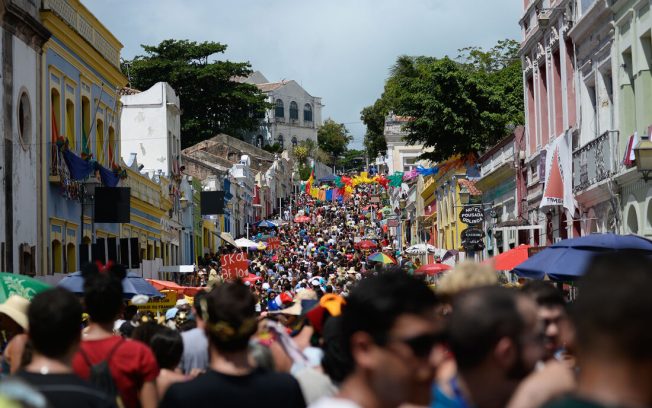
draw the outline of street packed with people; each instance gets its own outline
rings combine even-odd
[[[498,408],[557,407],[652,407],[652,329],[648,321],[652,315],[652,263],[647,252],[629,249],[606,251],[590,259],[572,297],[550,281],[518,279],[516,283],[504,283],[491,262],[453,261],[453,267],[434,277],[420,273],[420,257],[407,255],[383,224],[380,204],[371,202],[376,186],[359,185],[347,200],[320,201],[303,192],[294,197],[291,219],[251,229],[249,239],[257,246],[249,248],[221,247],[219,252],[199,259],[197,273],[187,280],[196,284],[192,297],[179,292],[174,307],[163,310],[146,309],[140,295],[125,301],[125,269],[118,265],[89,264],[83,270],[83,287],[77,295],[62,287],[41,290],[34,296],[10,296],[0,306],[0,322],[5,343],[0,388],[1,407],[333,407],[352,408],[413,406]],[[225,256],[247,264],[244,269],[227,270]]]

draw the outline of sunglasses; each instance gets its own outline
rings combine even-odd
[[[426,333],[426,334],[404,339],[394,339],[390,341],[403,343],[408,346],[416,357],[421,358],[425,358],[429,356],[434,346],[445,341],[445,335],[442,333]]]

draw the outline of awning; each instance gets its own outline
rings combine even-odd
[[[235,241],[230,233],[226,232],[221,232],[219,235],[220,238],[230,245],[235,246],[237,246]]]

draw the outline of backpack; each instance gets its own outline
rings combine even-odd
[[[87,354],[86,354],[81,347],[79,350],[83,358],[90,369],[90,375],[88,381],[101,391],[105,393],[109,398],[116,401],[119,408],[124,406],[120,398],[118,389],[112,376],[110,369],[109,363],[114,353],[125,340],[124,338],[120,338],[120,339],[109,352],[106,357],[97,364],[93,364]]]

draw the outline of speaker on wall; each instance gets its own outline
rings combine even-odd
[[[139,268],[140,264],[140,249],[139,245],[138,238],[131,238],[129,239],[130,245],[131,263],[130,267],[133,268]]]
[[[117,238],[113,237],[110,237],[106,239],[107,245],[107,261],[111,261],[115,264],[119,263],[118,262],[118,243]]]
[[[119,243],[119,264],[120,264],[128,268],[130,267],[129,258],[129,238],[120,238]]]
[[[100,261],[104,265],[107,261],[106,257],[106,253],[105,238],[97,238],[96,243],[92,244],[92,262]]]
[[[130,223],[130,187],[96,187],[94,194],[94,221],[97,223]]]
[[[224,191],[202,191],[201,194],[201,215],[218,215],[224,213],[224,199],[225,195]]]

